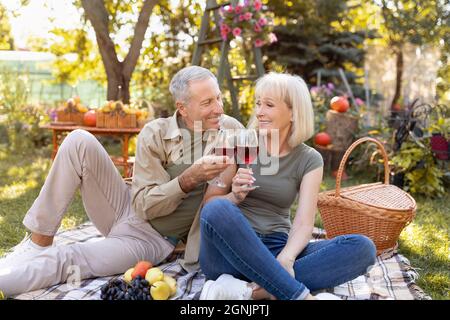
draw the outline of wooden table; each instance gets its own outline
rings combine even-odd
[[[115,136],[120,138],[122,142],[122,157],[117,157],[111,156],[112,160],[115,165],[124,167],[124,177],[129,177],[129,162],[128,164],[129,156],[128,151],[129,141],[130,137],[137,134],[141,131],[141,128],[102,128],[92,127],[73,125],[56,125],[50,124],[41,126],[42,128],[52,130],[53,140],[53,145],[52,160],[54,159],[58,150],[60,139],[65,132],[69,132],[78,129],[82,129],[87,131],[95,135],[104,135]]]

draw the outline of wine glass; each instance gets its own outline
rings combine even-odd
[[[237,136],[236,143],[236,157],[239,164],[245,164],[248,170],[250,166],[257,158],[259,150],[259,144],[257,131],[254,129],[243,129],[245,130],[240,130]]]
[[[213,151],[216,156],[226,156],[233,160],[235,152],[235,138],[232,130],[219,130],[216,138],[214,142],[213,141],[214,146]],[[207,182],[211,185],[214,185],[225,189],[227,185],[224,183],[220,173],[218,176]]]

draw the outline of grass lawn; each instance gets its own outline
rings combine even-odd
[[[450,212],[449,208],[450,196],[448,192],[445,197],[438,199],[429,199],[417,196],[418,210],[415,220],[402,232],[400,240],[400,252],[410,260],[413,267],[418,270],[420,277],[417,282],[422,289],[434,299],[450,299],[450,253],[449,248]],[[26,231],[21,222],[25,214],[38,194],[51,165],[50,157],[51,147],[35,151],[31,154],[7,154],[4,147],[0,145],[0,255],[19,242],[24,236]],[[77,193],[62,222],[62,228],[71,228],[87,220],[79,193]],[[334,188],[335,180],[330,177],[325,177],[323,185],[326,190]],[[368,181],[360,178],[353,178],[344,182],[344,186]],[[315,224],[322,226],[319,215]],[[120,146],[114,146],[107,149],[115,149]]]

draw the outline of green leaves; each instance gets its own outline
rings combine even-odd
[[[50,44],[48,49],[57,57],[54,63],[54,69],[55,83],[64,82],[75,86],[81,79],[91,79],[96,80],[102,83],[106,83],[106,78],[99,54],[97,45],[88,38],[86,29],[67,30],[60,28],[54,28],[51,32],[55,37],[55,41]]]
[[[11,33],[11,28],[7,14],[6,9],[2,6],[4,5],[0,4],[0,50],[13,50],[14,48],[14,42]]]
[[[372,37],[372,32],[361,27],[357,29],[348,27],[346,16],[349,11],[346,0],[335,0],[323,1],[310,0],[306,1],[293,1],[291,6],[275,1],[268,1],[269,10],[275,14],[275,25],[274,32],[280,41],[262,50],[268,57],[268,63],[282,65],[285,70],[302,76],[308,84],[312,85],[318,82],[318,74],[320,70],[322,83],[332,82],[338,85],[343,82],[338,72],[339,68],[345,69],[348,80],[352,86],[352,90],[361,85],[362,81],[364,54],[363,44],[366,39]],[[357,92],[363,92],[362,86]],[[346,91],[343,84],[341,90]]]
[[[412,193],[423,194],[431,197],[442,196],[444,193],[444,188],[442,179],[443,175],[442,170],[438,167],[429,147],[426,148],[422,148],[413,142],[409,141],[403,143],[400,152],[392,158],[392,163],[395,167],[397,172],[405,172],[406,188]],[[429,141],[425,144],[429,146]]]

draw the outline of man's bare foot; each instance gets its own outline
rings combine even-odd
[[[32,233],[31,237],[31,241],[39,246],[44,247],[51,246],[53,243],[54,236],[49,236],[33,233]]]

